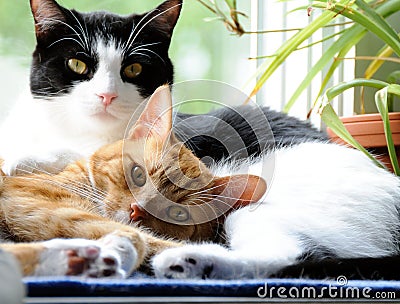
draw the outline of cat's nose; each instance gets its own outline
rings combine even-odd
[[[105,107],[109,106],[118,95],[115,93],[97,93],[95,94],[101,98],[102,98],[102,102]]]
[[[130,206],[131,210],[130,218],[134,221],[142,220],[143,219],[147,216],[147,212],[141,207],[136,203],[132,203]]]

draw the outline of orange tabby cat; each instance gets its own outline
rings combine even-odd
[[[139,220],[138,224],[153,228],[158,233],[181,239],[197,240],[213,238],[218,218],[230,209],[259,199],[265,193],[265,182],[256,176],[238,175],[230,178],[215,178],[201,162],[171,134],[172,124],[171,98],[169,88],[165,86],[158,89],[150,99],[145,109],[130,132],[129,138],[101,148],[88,159],[76,162],[57,175],[39,174],[13,177],[3,176],[0,198],[1,209],[0,215],[1,221],[0,232],[17,243],[1,244],[1,248],[15,255],[19,261],[25,275],[78,275],[95,277],[106,276],[126,277],[146,259],[166,248],[179,246],[179,243],[163,240],[128,224]],[[227,201],[205,199],[207,193],[212,197],[216,194],[227,193]],[[185,206],[174,204],[184,199],[188,202]],[[154,214],[151,218],[144,215],[149,211]]]
[[[124,177],[121,154],[123,141],[101,148],[88,160],[82,160],[71,165],[58,175],[39,174],[11,177],[3,175],[0,190],[0,237],[17,242],[0,244],[0,248],[13,254],[18,260],[25,275],[78,275],[94,277],[109,276],[126,277],[148,257],[164,248],[178,245],[179,244],[158,238],[126,224],[130,221],[120,221],[115,211],[122,205],[128,213],[133,199]],[[158,101],[153,97],[135,128],[141,128],[141,124],[150,123],[145,120],[149,111],[153,111]],[[134,137],[133,141],[140,141],[140,137]]]

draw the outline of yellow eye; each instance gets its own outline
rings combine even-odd
[[[146,183],[146,174],[143,168],[137,165],[133,167],[131,171],[131,177],[133,182],[137,187],[141,187],[145,185]]]
[[[136,77],[140,74],[141,74],[142,70],[142,65],[138,63],[136,63],[126,66],[123,72],[126,77],[132,79]]]
[[[189,217],[189,213],[187,209],[181,206],[177,206],[175,205],[173,206],[169,206],[166,211],[167,211],[167,216],[171,219],[178,222],[184,222],[188,220],[190,216]]]
[[[87,65],[83,61],[73,58],[71,59],[69,59],[67,63],[69,68],[74,72],[80,75],[83,75],[87,73],[88,71]]]

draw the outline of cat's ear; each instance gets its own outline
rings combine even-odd
[[[131,129],[128,137],[133,140],[150,137],[155,137],[163,142],[167,139],[172,128],[172,99],[170,89],[168,85],[165,85],[160,87],[153,93],[139,118]]]
[[[149,17],[153,19],[156,24],[158,29],[163,32],[170,37],[177,22],[179,17],[182,5],[182,0],[167,0],[161,4],[151,13]]]
[[[30,4],[35,23],[35,29],[37,37],[40,37],[46,34],[46,32],[50,29],[55,25],[58,25],[65,21],[65,16],[63,12],[63,8],[59,5],[53,0],[30,0]]]
[[[264,179],[258,176],[245,174],[238,174],[240,175],[235,175],[217,178],[214,181],[212,189],[214,195],[218,196],[218,200],[215,200],[217,202],[219,200],[223,200],[225,205],[231,206],[231,208],[236,209],[246,206],[253,203],[258,203],[265,194],[267,189],[267,185]]]

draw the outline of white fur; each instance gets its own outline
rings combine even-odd
[[[215,268],[209,276],[215,278],[234,278],[268,276],[285,266],[293,264],[301,254],[314,250],[321,246],[342,258],[363,257],[378,257],[398,253],[397,242],[399,235],[400,182],[399,178],[377,167],[364,155],[359,151],[334,144],[316,143],[305,143],[291,148],[279,149],[265,158],[264,163],[275,159],[275,169],[272,183],[266,196],[257,206],[249,206],[231,213],[226,220],[225,228],[230,250],[220,250],[210,249],[208,244],[195,246],[190,246],[167,250],[154,259],[153,264],[156,274],[160,277],[201,278],[204,271],[203,264],[212,264]],[[170,269],[174,265],[181,265],[185,272],[177,272]],[[197,268],[193,270],[193,264],[188,263],[188,258],[196,259]],[[259,163],[249,168],[258,170],[263,163]]]
[[[126,278],[133,270],[137,261],[137,252],[131,243],[127,238],[121,237],[115,235],[109,234],[102,239],[97,241],[84,239],[54,239],[44,242],[46,248],[41,255],[39,265],[36,267],[34,276],[67,275],[69,259],[68,252],[72,250],[76,251],[77,256],[85,259],[87,266],[80,276],[101,277],[103,276],[104,271],[115,271],[113,277]],[[113,260],[114,264],[105,263],[104,259]]]
[[[58,171],[65,166],[65,159],[74,160],[80,157],[89,155],[102,145],[122,139],[129,120],[139,104],[143,99],[139,94],[136,86],[122,81],[120,74],[123,52],[122,48],[111,41],[106,43],[101,40],[97,40],[95,48],[99,61],[98,69],[91,80],[77,83],[69,94],[61,97],[53,97],[51,101],[33,98],[29,93],[23,95],[0,128],[0,158],[5,160],[3,170],[8,174],[14,174],[17,166],[22,163],[28,163],[23,169],[29,171],[29,167],[33,165],[46,170],[54,166],[54,171]],[[107,93],[112,92],[118,95],[105,112],[101,97],[95,94]],[[59,157],[60,153],[64,157]]]
[[[25,289],[22,280],[22,275],[18,264],[14,257],[4,251],[0,251],[0,298],[0,302],[10,304],[19,304],[23,303],[23,299],[25,294]]]

